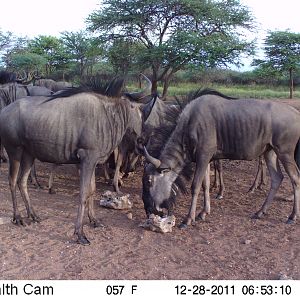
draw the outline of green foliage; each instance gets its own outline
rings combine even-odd
[[[2,32],[1,28],[0,31],[0,51],[4,50],[5,48],[9,46],[12,41],[12,39],[13,37],[11,32]]]
[[[63,45],[59,39],[55,37],[51,36],[45,36],[41,35],[30,41],[28,47],[28,51],[43,56],[45,60],[45,66],[44,64],[45,71],[45,75],[48,76],[55,70],[57,66],[63,64],[66,59],[68,58],[68,54],[63,50]]]
[[[11,55],[11,59],[10,66],[11,69],[18,72],[23,72],[25,70],[26,74],[33,73],[37,71],[41,71],[41,70],[46,63],[48,61],[41,55],[29,52],[25,52],[23,53],[16,53]]]
[[[256,60],[252,61],[254,66],[259,66],[267,72],[286,72],[291,69],[295,70],[300,67],[300,33],[292,33],[288,31],[277,31],[273,32],[269,32],[269,33],[265,40],[265,44],[264,49],[266,57],[265,59]]]
[[[88,68],[88,66],[92,67],[92,64],[96,62],[96,58],[102,55],[103,51],[102,47],[100,45],[99,41],[95,39],[90,37],[86,31],[81,31],[77,32],[63,32],[62,35],[61,40],[64,45],[66,52],[70,55],[70,59],[78,63],[80,77],[84,76],[84,70]]]
[[[113,41],[111,45],[108,49],[106,56],[108,57],[109,62],[112,66],[115,74],[121,74],[125,76],[130,72],[138,73],[140,71],[141,63],[140,57],[139,53],[145,48],[139,43],[134,41],[123,39],[118,39]]]
[[[199,0],[166,0],[162,1],[152,0],[105,0],[100,10],[94,12],[88,17],[89,30],[98,32],[101,40],[108,42],[119,39],[135,41],[144,46],[140,48],[139,54],[141,66],[151,68],[154,87],[158,81],[163,80],[166,86],[174,73],[183,68],[188,64],[195,64],[203,67],[225,65],[229,63],[239,64],[238,58],[239,54],[245,52],[249,54],[253,52],[253,44],[244,40],[243,35],[243,30],[248,30],[252,28],[253,19],[246,7],[242,6],[238,0],[213,1]]]
[[[290,99],[293,95],[294,85],[294,75],[295,71],[300,68],[300,33],[294,33],[287,31],[275,31],[273,32],[269,32],[265,40],[265,44],[264,49],[266,57],[265,59],[258,60],[254,60],[253,63],[254,66],[258,66],[258,74],[261,74],[263,76],[274,76],[278,77],[284,73],[289,73],[290,80]]]

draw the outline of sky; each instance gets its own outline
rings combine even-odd
[[[86,28],[85,20],[91,13],[99,8],[100,0],[17,0],[0,0],[0,29],[3,31],[10,31],[19,36],[27,36],[31,38],[41,35],[48,35],[59,36],[59,33],[65,31],[71,31],[75,32]]]
[[[3,31],[10,31],[19,36],[33,38],[39,35],[48,35],[59,36],[59,33],[65,31],[71,31],[75,32],[86,28],[85,21],[89,14],[100,8],[101,0],[6,0],[0,0],[0,29]],[[258,32],[249,36],[249,40],[256,36],[258,39],[258,45],[261,46],[264,38],[268,30],[284,30],[289,29],[293,32],[300,33],[299,0],[240,0],[241,4],[245,5],[249,7],[258,24]],[[247,69],[250,64],[250,60],[244,60],[245,65],[244,69]]]

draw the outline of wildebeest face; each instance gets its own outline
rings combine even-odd
[[[143,178],[143,198],[144,206],[147,216],[152,213],[156,213],[161,212],[163,208],[167,209],[169,214],[172,208],[175,198],[177,192],[175,187],[174,182],[176,178],[176,174],[172,171],[168,169],[157,169],[151,164],[147,164],[144,171]]]

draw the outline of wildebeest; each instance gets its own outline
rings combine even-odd
[[[168,203],[172,197],[173,184],[185,165],[189,162],[195,162],[196,166],[192,183],[192,199],[189,213],[182,224],[189,225],[196,219],[196,205],[201,186],[208,164],[212,161],[219,159],[252,160],[264,155],[271,179],[271,185],[268,195],[261,208],[254,216],[260,219],[266,212],[283,179],[283,175],[279,164],[280,160],[290,179],[294,190],[294,203],[293,210],[288,220],[289,223],[295,222],[299,215],[300,195],[300,175],[299,171],[300,159],[300,114],[296,109],[281,103],[251,99],[229,100],[221,94],[217,95],[203,95],[190,102],[181,113],[176,126],[159,157],[155,158],[145,152],[148,160],[155,166],[149,171],[148,176],[151,185],[149,189],[152,204],[158,211],[162,207],[169,207]],[[198,217],[202,219],[210,212],[209,197]]]
[[[55,81],[51,79],[36,79],[34,83],[35,86],[45,87],[49,89],[55,93],[56,92],[72,87],[73,85],[72,83],[64,81]]]
[[[13,222],[19,225],[24,223],[18,209],[16,198],[16,187],[17,183],[26,207],[28,217],[35,221],[40,221],[33,208],[27,190],[27,179],[35,157],[43,162],[48,162],[58,164],[80,164],[80,201],[75,229],[75,235],[80,244],[90,244],[83,231],[83,220],[85,208],[88,205],[88,215],[90,222],[93,226],[98,226],[93,207],[93,202],[89,197],[95,189],[94,182],[95,167],[97,163],[104,163],[121,141],[127,129],[136,130],[134,121],[135,107],[128,99],[119,97],[120,88],[116,89],[117,92],[113,93],[115,87],[121,86],[119,81],[115,81],[105,93],[117,97],[112,98],[90,91],[86,91],[79,88],[70,90],[53,97],[33,97],[34,99],[21,99],[4,108],[0,114],[0,135],[8,155],[10,164],[9,169],[9,182],[11,190],[13,205]]]
[[[0,111],[6,106],[18,99],[28,96],[48,96],[53,94],[52,91],[45,87],[42,87],[30,85],[26,85],[20,84],[21,80],[17,79],[16,73],[5,71],[0,71]],[[6,162],[6,160],[0,138],[0,161]]]

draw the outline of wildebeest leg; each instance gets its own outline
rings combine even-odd
[[[1,142],[1,138],[0,140],[0,164],[2,162],[6,163],[4,162],[7,162],[7,158],[5,156],[4,152],[4,148]]]
[[[34,162],[33,164],[30,171],[30,177],[32,185],[36,187],[37,188],[43,189],[42,188],[42,187],[39,183],[37,179],[37,176],[35,164]]]
[[[96,219],[95,215],[94,206],[94,198],[93,196],[96,190],[95,176],[95,172],[93,172],[92,178],[91,180],[89,196],[88,201],[88,215],[90,223],[93,227],[97,227],[104,226]]]
[[[53,184],[55,171],[57,168],[57,164],[51,164],[51,169],[49,177],[48,188],[49,195],[50,194],[55,194],[56,192],[54,188],[53,189]]]
[[[190,225],[195,222],[196,209],[197,203],[197,199],[200,192],[203,180],[207,170],[210,158],[211,157],[201,155],[197,160],[196,165],[196,167],[193,180],[191,190],[192,188],[192,199],[191,204],[188,215],[187,216],[180,227],[183,228],[187,225]],[[209,205],[205,206],[209,208]]]
[[[263,158],[261,155],[258,160],[257,172],[255,177],[254,181],[248,191],[248,193],[252,193],[257,189],[262,189],[262,185],[266,185],[266,170]]]
[[[41,220],[40,219],[36,214],[31,204],[30,198],[29,198],[27,186],[28,182],[28,177],[30,173],[34,160],[34,158],[30,155],[24,151],[23,153],[21,162],[20,167],[20,172],[18,180],[18,186],[27,211],[27,215],[29,219],[30,217],[34,222],[38,222]]]
[[[258,212],[255,213],[254,218],[261,218],[266,212],[276,193],[283,179],[283,174],[282,174],[278,159],[274,151],[270,150],[271,151],[266,152],[264,156],[266,161],[267,166],[270,174],[271,180],[271,186],[268,194],[266,199],[261,208]]]
[[[213,161],[212,163],[214,167],[214,180],[212,185],[212,189],[218,188],[220,183],[219,182],[219,178],[216,163],[217,165],[217,160]]]
[[[300,174],[299,169],[296,164],[294,160],[294,157],[279,157],[285,169],[285,170],[290,178],[293,187],[294,195],[294,201],[293,210],[291,214],[288,219],[287,223],[290,224],[295,223],[295,222],[298,216],[299,218],[300,212]]]
[[[19,148],[17,148],[10,151],[12,152],[8,151],[9,161],[9,175],[8,177],[11,193],[13,205],[13,218],[12,222],[17,225],[24,225],[24,223],[19,212],[17,203],[16,192],[17,182],[20,165],[21,158],[23,149]]]
[[[113,180],[113,184],[114,188],[117,193],[120,193],[119,184],[120,170],[123,160],[124,156],[125,158],[123,151],[120,149],[119,149],[116,162],[116,166]]]
[[[74,233],[77,237],[77,242],[81,244],[86,245],[90,244],[89,240],[86,237],[83,231],[83,220],[85,209],[91,190],[91,182],[95,169],[97,162],[97,155],[82,149],[80,149],[77,154],[80,158],[80,201],[78,211],[77,220],[75,226],[75,231]]]
[[[257,168],[256,176],[255,177],[254,181],[248,191],[248,193],[252,193],[257,189],[258,185],[259,178],[261,173],[261,164],[260,162],[262,158],[260,156],[259,158]]]
[[[216,174],[216,176],[218,176],[219,188],[218,195],[217,193],[216,199],[223,199],[224,191],[225,191],[225,187],[223,177],[223,166],[221,160],[216,160],[215,163],[215,167],[217,171]]]
[[[135,154],[136,153],[131,153],[128,157],[128,161],[125,171],[125,175],[127,178],[132,171],[133,173],[136,167],[136,164],[139,158],[139,155]]]
[[[258,186],[258,189],[262,189],[262,186],[267,184],[266,179],[266,166],[264,161],[262,157],[261,159],[261,178],[260,182]]]
[[[209,163],[202,183],[202,186],[204,194],[204,203],[203,210],[198,214],[197,219],[198,220],[202,220],[204,221],[207,214],[210,214],[210,190],[209,192],[210,186],[210,165]]]
[[[110,179],[109,173],[108,168],[109,170],[109,164],[110,163],[106,162],[103,164],[104,176],[106,183],[108,183]]]

